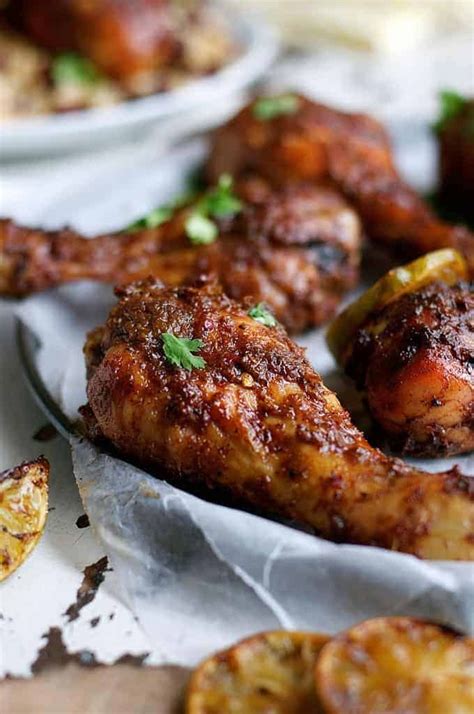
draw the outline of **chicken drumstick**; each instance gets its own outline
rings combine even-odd
[[[416,192],[403,182],[395,166],[388,137],[380,123],[366,115],[344,113],[295,95],[257,99],[242,110],[229,122],[215,131],[207,168],[207,176],[211,182],[222,172],[228,172],[237,177],[255,172],[276,184],[304,181],[332,181],[359,212],[368,236],[401,251],[403,255],[412,254],[418,255],[444,247],[456,248],[465,256],[471,269],[474,273],[474,235],[464,228],[439,221]]]
[[[88,421],[93,434],[100,434],[122,454],[185,487],[193,483],[230,494],[237,501],[310,527],[323,536],[340,541],[377,545],[427,558],[474,559],[474,491],[471,480],[455,469],[445,473],[431,474],[415,469],[372,448],[305,358],[303,350],[294,344],[280,327],[263,325],[213,285],[169,289],[150,279],[118,290],[119,301],[105,323],[90,334],[85,349],[88,372]]]
[[[186,233],[186,222],[193,210],[190,206],[176,210],[170,219],[156,228],[101,236],[89,240],[69,230],[50,232],[20,227],[8,220],[0,221],[0,294],[20,296],[68,282],[87,278],[112,283],[120,283],[153,275],[172,287],[188,282],[203,274],[213,274],[231,297],[267,303],[277,318],[293,333],[322,323],[332,316],[342,296],[357,281],[361,238],[360,224],[355,214],[338,194],[329,188],[309,186],[289,187],[274,191],[262,180],[241,183],[235,190],[242,200],[242,209],[231,216],[215,219],[220,233],[211,243],[193,243]]]
[[[364,389],[371,413],[395,449],[421,456],[437,456],[474,451],[474,292],[467,283],[450,286],[436,282],[417,291],[406,294],[383,308],[372,313],[357,331],[346,359],[345,370]]]

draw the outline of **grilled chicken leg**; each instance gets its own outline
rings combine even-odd
[[[449,286],[438,281],[417,291],[408,293],[371,314],[357,330],[345,360],[345,369],[365,392],[371,412],[395,448],[418,455],[433,456],[474,451],[474,293],[471,286],[464,284]]]
[[[207,167],[208,179],[212,181],[223,172],[228,172],[237,177],[256,172],[276,184],[304,181],[332,181],[353,204],[359,213],[369,237],[401,250],[403,254],[421,254],[444,247],[454,248],[463,253],[474,273],[474,235],[463,227],[449,225],[438,220],[421,198],[401,178],[394,164],[389,139],[380,123],[365,115],[344,113],[295,95],[288,95],[286,103],[279,99],[258,99],[246,107],[234,118],[215,132]]]
[[[310,186],[289,187],[276,191],[270,190],[266,181],[254,180],[240,183],[236,190],[243,202],[243,210],[231,218],[218,219],[219,237],[209,245],[193,245],[185,233],[185,223],[191,209],[187,207],[176,211],[172,218],[158,228],[100,236],[94,239],[87,239],[69,230],[50,232],[20,227],[9,221],[0,221],[0,294],[20,296],[68,282],[87,278],[112,283],[120,283],[153,275],[172,287],[191,281],[203,274],[213,274],[231,297],[267,303],[277,318],[293,333],[323,323],[332,316],[342,296],[357,280],[361,237],[360,224],[354,212],[332,189]]]
[[[117,290],[120,299],[104,325],[90,333],[85,349],[88,372],[88,404],[85,410],[92,433],[108,440],[122,455],[170,479],[179,486],[203,485],[228,495],[246,505],[309,526],[322,536],[340,541],[373,544],[427,558],[474,559],[474,491],[472,482],[455,469],[445,473],[427,474],[372,448],[305,358],[303,350],[290,341],[282,328],[264,326],[213,285],[167,289],[151,279]],[[177,349],[170,351],[170,339]]]

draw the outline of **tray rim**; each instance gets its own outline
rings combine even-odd
[[[72,422],[60,408],[50,394],[40,375],[36,365],[35,355],[39,348],[39,341],[19,316],[15,316],[15,338],[24,379],[35,401],[43,412],[53,424],[61,435],[68,440],[74,436],[80,436],[79,432]]]

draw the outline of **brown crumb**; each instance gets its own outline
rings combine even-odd
[[[90,526],[89,518],[87,514],[83,514],[77,518],[76,522],[76,526],[80,529],[86,528]]]
[[[93,600],[98,589],[105,577],[105,573],[109,571],[107,555],[97,562],[85,567],[83,580],[76,594],[76,601],[70,605],[64,613],[69,622],[76,620],[79,616],[82,609]]]
[[[58,434],[58,432],[54,425],[50,423],[46,423],[38,429],[35,433],[32,438],[36,441],[41,442],[48,442],[54,439]]]

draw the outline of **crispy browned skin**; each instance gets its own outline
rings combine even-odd
[[[383,127],[375,120],[365,115],[343,113],[300,97],[298,110],[292,114],[278,116],[270,120],[261,120],[254,116],[252,103],[234,118],[215,132],[206,174],[211,182],[226,170],[236,176],[255,172],[278,184],[290,182],[331,180],[354,205],[360,214],[369,237],[399,249],[404,254],[422,254],[443,247],[453,247],[463,252],[474,272],[474,236],[465,228],[444,223],[438,220],[420,197],[400,177],[394,164],[389,140]]]
[[[428,558],[474,559],[474,495],[471,481],[457,470],[432,475],[410,467],[371,447],[304,357],[304,351],[288,338],[282,328],[267,328],[250,318],[240,305],[223,295],[216,286],[165,289],[152,280],[133,284],[117,292],[120,299],[104,325],[91,333],[85,347],[88,375],[89,424],[95,420],[94,435],[101,433],[121,454],[182,486],[205,486],[231,496],[236,501],[310,527],[323,536],[341,541],[378,545]],[[163,353],[162,333],[201,340],[205,368],[189,371],[170,365]]]
[[[452,206],[458,209],[470,218],[474,220],[474,99],[470,99],[457,115],[443,126],[438,133],[440,166],[440,191],[443,197],[447,199]]]
[[[169,0],[46,0],[17,0],[12,9],[18,24],[37,43],[51,51],[75,50],[88,57],[107,74],[125,81],[132,76],[158,69],[172,59],[179,50],[173,27]]]
[[[239,192],[246,202],[244,212],[233,220],[221,221],[221,236],[211,245],[192,246],[182,227],[189,210],[178,211],[172,220],[155,229],[104,236],[88,240],[71,231],[48,232],[20,227],[9,221],[0,221],[0,294],[19,296],[67,282],[87,278],[115,283],[153,275],[172,286],[191,281],[203,274],[212,274],[219,280],[228,294],[237,299],[249,298],[256,302],[266,302],[281,322],[293,333],[317,325],[331,317],[345,292],[357,280],[360,248],[360,226],[356,215],[332,189],[309,186],[292,187],[272,192],[263,181],[253,181],[240,185]]]
[[[348,374],[356,379],[358,386],[365,391],[369,407],[375,420],[387,435],[393,447],[413,454],[431,456],[468,452],[474,449],[474,293],[471,285],[448,286],[442,283],[434,283],[416,292],[408,293],[369,316],[356,333],[345,368]]]

